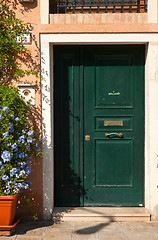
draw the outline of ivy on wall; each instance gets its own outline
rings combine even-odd
[[[32,30],[31,24],[29,23],[25,23],[21,20],[19,19],[15,16],[15,12],[9,7],[12,1],[8,0],[0,0],[0,84],[3,85],[7,85],[13,80],[17,80],[25,76],[26,75],[32,74],[36,74],[37,75],[33,65],[32,66],[32,61],[29,60],[32,59],[30,51],[20,42],[17,42],[17,36],[25,34],[27,32]]]

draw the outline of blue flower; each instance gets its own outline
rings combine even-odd
[[[9,136],[8,132],[4,132],[6,133],[3,133],[4,138],[8,137]]]
[[[19,153],[19,158],[24,158],[25,155],[23,151],[22,153]]]
[[[15,121],[19,121],[20,120],[18,116],[17,118],[16,116]]]
[[[11,118],[14,119],[14,115],[10,115]]]
[[[4,165],[1,165],[0,169],[1,171],[6,167]]]
[[[26,174],[25,170],[21,170],[19,174],[19,177]]]
[[[2,117],[4,116],[0,115],[0,119],[4,118]]]
[[[26,136],[22,135],[19,137],[19,141],[23,143],[24,143],[25,137]]]
[[[8,111],[10,109],[6,106],[4,106],[3,109],[3,111]]]
[[[30,185],[32,184],[32,182],[28,180],[26,180],[26,183]]]
[[[17,147],[17,143],[15,143],[12,145],[12,149],[16,149]]]
[[[14,127],[12,127],[14,126],[10,127],[9,131],[12,133],[14,132]]]
[[[17,168],[14,168],[10,170],[10,176],[12,177],[16,174],[17,170]]]
[[[24,181],[21,185],[21,188],[28,189],[29,187],[29,183],[25,182]]]
[[[2,180],[8,180],[9,178],[9,176],[5,175],[3,175],[2,178]]]
[[[33,142],[32,138],[31,138],[27,139],[27,141],[28,143],[32,143]]]
[[[22,133],[26,133],[25,130],[22,130]]]
[[[20,162],[21,167],[24,168],[26,167],[26,162]]]
[[[12,124],[9,122],[7,126],[8,128],[12,127]]]
[[[10,189],[6,189],[5,188],[4,193],[6,193],[7,195],[10,194]]]
[[[28,134],[27,132],[28,136],[32,136],[34,131],[30,130],[29,130]]]
[[[13,154],[6,150],[4,150],[3,152],[2,150],[1,158],[3,159],[4,163],[7,162],[9,162],[11,159],[13,155]]]
[[[26,169],[26,175],[28,176],[29,175],[31,170],[31,166],[27,166]]]

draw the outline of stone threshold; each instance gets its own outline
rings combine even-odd
[[[142,207],[55,207],[52,218],[54,222],[64,221],[68,221],[72,222],[76,221],[95,222],[111,222],[115,221],[117,222],[132,221],[147,222],[151,220],[151,217],[149,212],[146,208]]]

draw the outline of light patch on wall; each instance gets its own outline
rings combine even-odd
[[[19,91],[20,89],[20,94],[24,97],[26,101],[31,101],[31,106],[35,106],[35,85],[29,84],[20,84],[19,86],[18,84]]]

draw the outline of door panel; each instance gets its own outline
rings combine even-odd
[[[88,196],[84,200],[85,206],[137,206],[144,203],[143,188],[143,178],[144,124],[144,59],[143,54],[144,50],[142,46],[108,46],[94,47],[88,46],[85,48],[84,69],[84,134],[90,136],[90,141],[85,141],[84,148],[84,185]]]
[[[54,46],[54,72],[55,82],[54,86],[55,128],[55,206],[137,206],[144,204],[144,51],[144,46],[130,45],[122,46],[111,45],[107,46]]]
[[[118,56],[112,55],[114,56],[99,55],[96,51],[96,55],[94,57],[94,63],[95,69],[94,69],[96,77],[95,78],[95,90],[96,106],[97,108],[102,107],[125,107],[130,106],[131,108],[133,104],[132,101],[133,100],[132,83],[133,78],[132,75],[133,73],[131,67],[132,63],[132,59],[133,60],[131,56]],[[124,90],[120,94],[120,86],[122,86]],[[104,82],[103,79],[107,79]]]
[[[133,159],[133,141],[131,140],[125,140],[108,139],[104,140],[95,140],[95,160],[94,158],[95,172],[94,187],[128,187],[133,187],[133,164],[132,166]],[[107,170],[105,175],[105,169]]]
[[[82,180],[80,168],[80,153],[82,153],[82,149],[80,150],[81,135],[80,134],[81,127],[80,112],[80,79],[79,52],[79,48],[74,46],[67,46],[63,47],[54,47],[54,60],[55,58],[54,75],[55,79],[54,86],[54,99],[55,117],[54,121],[55,123],[54,127],[55,135],[55,199],[55,206],[80,206],[83,197],[81,185]]]

